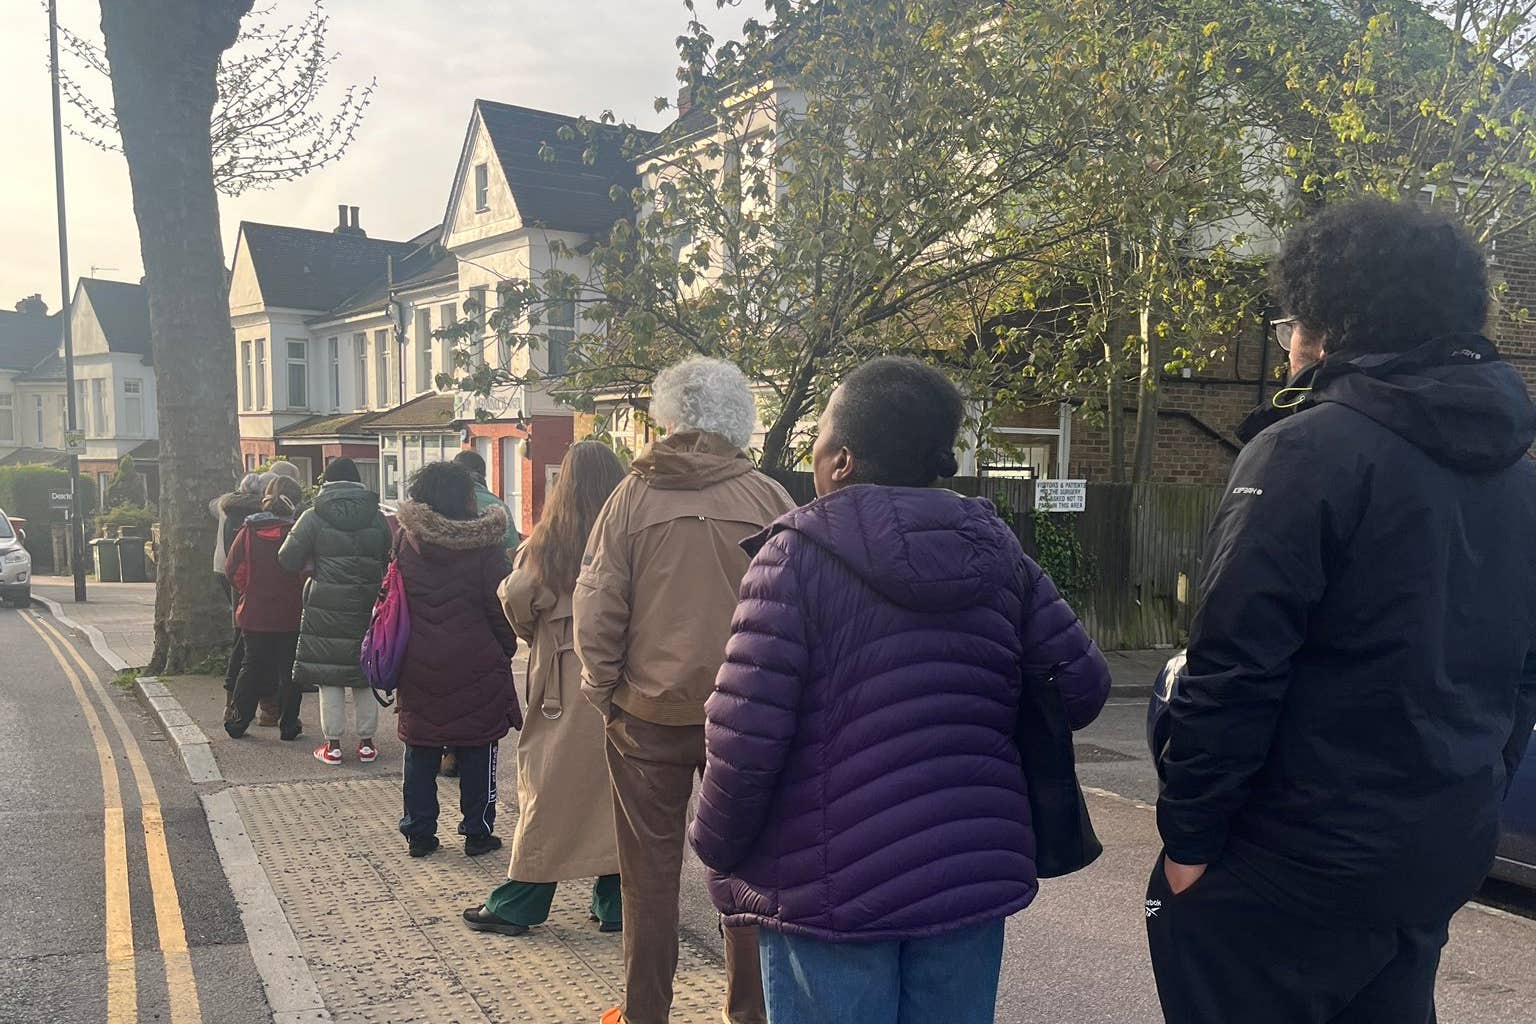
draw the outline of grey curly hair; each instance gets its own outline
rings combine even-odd
[[[740,449],[748,447],[757,424],[756,402],[746,377],[738,367],[723,360],[696,355],[670,367],[658,374],[652,389],[651,415],[656,422],[669,431],[697,430],[722,436]]]

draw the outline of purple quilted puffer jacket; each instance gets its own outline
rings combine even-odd
[[[743,582],[725,662],[706,706],[708,761],[690,840],[711,873],[711,897],[731,924],[756,924],[833,941],[886,940],[929,936],[1006,916],[1029,905],[1037,890],[1030,811],[1013,734],[1023,674],[1055,674],[1073,729],[1093,721],[1109,693],[1108,666],[1050,580],[1027,556],[989,503],[940,489],[847,487],[785,517],[748,544],[756,556]]]

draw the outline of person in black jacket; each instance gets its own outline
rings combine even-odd
[[[1290,354],[1293,377],[1268,409],[1254,415],[1212,529],[1186,667],[1173,702],[1158,820],[1165,850],[1148,887],[1146,911],[1152,960],[1167,1021],[1178,1023],[1432,1022],[1434,979],[1451,916],[1476,890],[1494,858],[1501,802],[1536,719],[1536,679],[1527,660],[1536,631],[1536,466],[1527,455],[1536,433],[1536,413],[1519,374],[1481,334],[1490,308],[1486,263],[1469,236],[1442,215],[1369,199],[1330,208],[1289,234],[1273,269],[1278,341]]]

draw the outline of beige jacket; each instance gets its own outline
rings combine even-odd
[[[705,705],[723,659],[739,587],[749,561],[740,544],[795,506],[781,485],[753,469],[746,455],[717,435],[686,431],[660,440],[635,461],[630,475],[615,490],[593,528],[574,598],[575,647],[583,668],[583,692],[606,715],[610,702],[639,718],[660,725],[702,725]]]
[[[518,738],[516,761],[519,812],[507,877],[522,882],[553,882],[618,873],[617,844],[602,716],[580,696],[580,666],[572,650],[571,596],[559,595],[536,582],[525,566],[527,548],[519,549],[516,569],[499,588],[500,601],[515,632],[529,644],[529,659],[523,694],[524,727]]]

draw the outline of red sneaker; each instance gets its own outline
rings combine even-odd
[[[622,1011],[622,1007],[614,1007],[603,1013],[600,1019],[600,1024],[625,1024]]]
[[[357,755],[360,762],[367,763],[373,762],[377,759],[378,753],[377,749],[369,741],[365,741],[360,743],[357,749]]]
[[[342,755],[339,747],[333,747],[329,744],[325,744],[315,750],[313,755],[316,760],[331,766],[338,766],[342,764]]]

